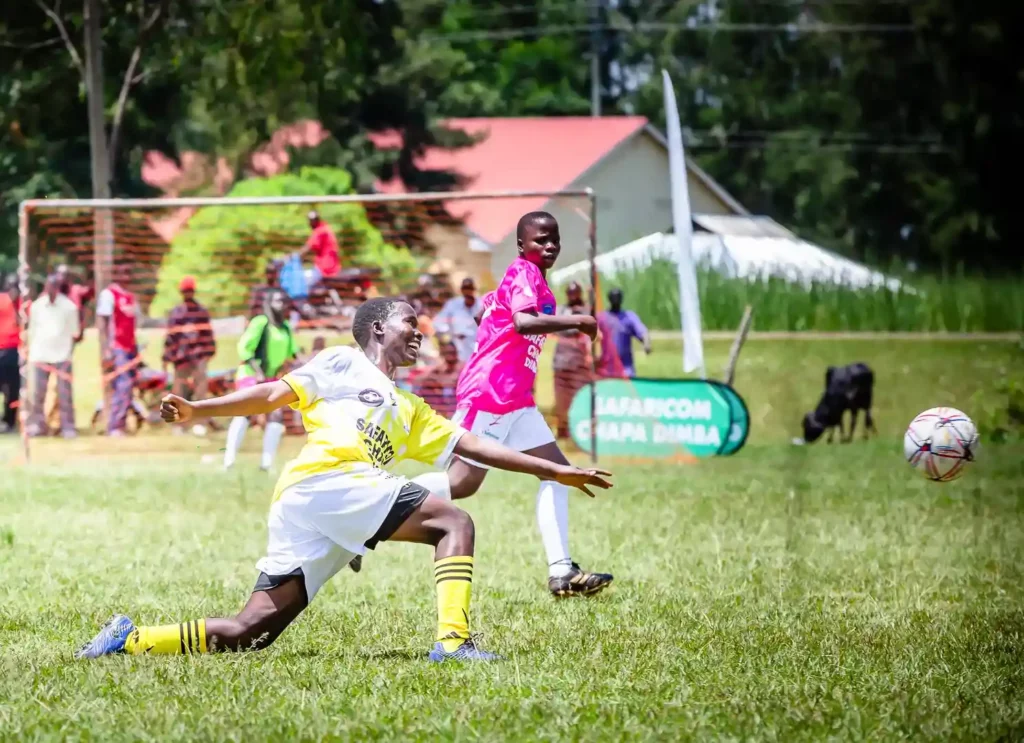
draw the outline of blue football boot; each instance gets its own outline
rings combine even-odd
[[[431,662],[439,663],[451,660],[458,661],[475,661],[488,662],[502,660],[504,659],[497,654],[482,650],[476,647],[473,639],[468,639],[452,652],[445,651],[441,641],[437,641],[431,650],[428,657]]]
[[[132,620],[127,616],[118,614],[114,616],[104,624],[96,636],[75,653],[74,658],[79,659],[91,659],[124,652],[125,644],[129,636],[136,628]]]

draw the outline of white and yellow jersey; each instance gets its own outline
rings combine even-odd
[[[400,389],[360,351],[349,347],[334,347],[321,352],[307,364],[282,378],[300,399],[291,406],[301,413],[308,439],[300,454],[286,465],[276,485],[274,500],[287,488],[309,477],[328,472],[377,473],[404,459],[411,459],[445,469],[458,442],[465,430],[436,413],[421,398]]]

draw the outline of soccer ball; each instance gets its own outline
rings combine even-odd
[[[936,407],[919,414],[909,425],[904,438],[904,452],[908,462],[930,480],[944,482],[955,480],[962,474],[967,464],[975,459],[979,439],[976,427],[972,420],[960,410],[948,407]]]

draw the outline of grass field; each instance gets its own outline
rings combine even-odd
[[[753,420],[750,444],[736,456],[683,467],[663,465],[617,468],[617,488],[595,500],[572,499],[573,553],[585,565],[616,572],[615,587],[594,600],[557,602],[545,595],[541,545],[533,523],[534,481],[496,473],[466,506],[477,522],[478,558],[473,620],[485,647],[507,654],[509,662],[489,667],[433,667],[424,658],[435,625],[429,549],[410,545],[384,545],[369,557],[361,575],[346,572],[327,585],[304,616],[269,650],[254,655],[71,661],[70,654],[115,609],[151,624],[235,611],[250,590],[263,547],[270,483],[255,471],[254,453],[231,475],[201,463],[199,454],[217,454],[219,438],[137,436],[101,453],[102,439],[38,442],[33,469],[5,464],[0,496],[0,739],[191,740],[373,739],[674,740],[708,737],[730,739],[1020,739],[1024,734],[1024,444],[990,445],[963,481],[939,486],[918,479],[902,461],[899,437],[911,414],[937,403],[976,408],[999,404],[996,381],[1022,366],[1014,343],[851,341],[750,342],[736,378]],[[823,385],[824,364],[866,360],[877,369],[880,439],[844,446],[791,447],[785,443]],[[655,355],[641,360],[641,373],[668,376],[679,366],[678,346],[660,343]],[[708,344],[709,371],[720,369],[728,344]],[[9,462],[18,444],[7,437],[0,446],[0,461]]]

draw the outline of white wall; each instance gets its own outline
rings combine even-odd
[[[598,250],[604,252],[654,232],[671,230],[672,224],[668,153],[664,147],[646,132],[642,132],[623,144],[574,182],[568,188],[593,188],[597,194]],[[582,198],[551,201],[544,207],[559,220],[562,239],[562,251],[558,264],[565,265],[589,258],[589,223],[579,214],[579,210],[587,211],[587,203]],[[687,172],[692,212],[710,214],[734,214],[733,210],[719,198],[692,172]],[[500,277],[516,254],[515,235],[509,235],[493,249],[492,266],[495,277]]]

